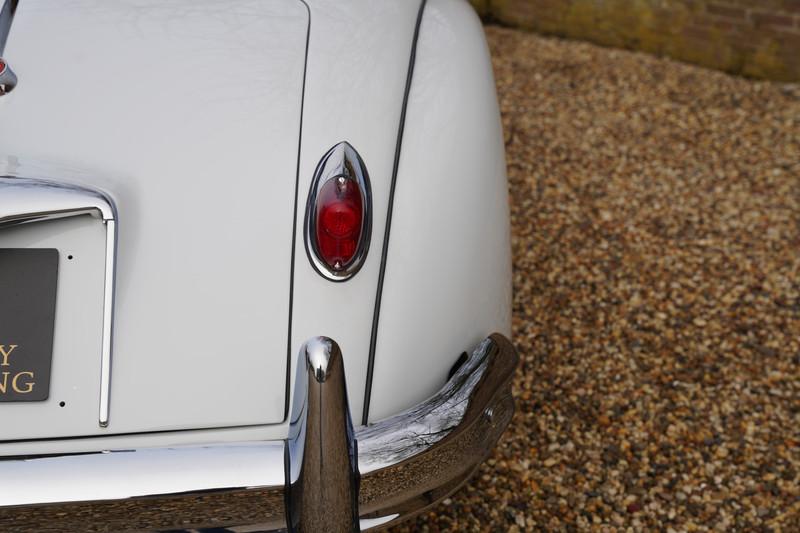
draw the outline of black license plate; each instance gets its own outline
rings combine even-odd
[[[56,249],[0,249],[0,402],[45,401],[49,396],[59,255]]]

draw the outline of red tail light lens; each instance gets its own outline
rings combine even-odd
[[[327,180],[318,193],[316,211],[316,237],[321,258],[333,271],[341,271],[355,256],[361,236],[363,211],[362,194],[355,180],[343,177]]]
[[[360,268],[368,251],[371,229],[371,191],[369,179],[364,163],[353,147],[345,142],[341,142],[328,151],[318,166],[313,179],[306,209],[305,234],[306,249],[310,262],[320,275],[332,281],[343,281],[354,275]]]

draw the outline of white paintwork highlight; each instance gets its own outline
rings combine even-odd
[[[307,21],[306,6],[294,0],[170,1],[41,0],[20,3],[5,53],[13,62],[21,84],[0,102],[0,148],[9,155],[87,169],[95,178],[93,184],[111,193],[119,210],[119,244],[109,427],[101,430],[97,411],[99,388],[94,389],[93,429],[79,424],[65,428],[64,436],[278,423],[284,418],[291,232]],[[96,379],[100,371],[100,322],[95,333],[87,327],[84,334],[96,343],[95,366],[84,370]],[[78,356],[56,339],[59,363]],[[52,428],[60,422],[55,418],[41,421]],[[44,430],[29,427],[29,436]]]
[[[185,447],[169,449],[138,450],[134,453],[122,451],[112,453],[43,458],[13,461],[4,464],[3,482],[0,486],[0,501],[7,506],[88,501],[96,501],[101,490],[103,500],[118,500],[135,497],[176,494],[193,491],[202,486],[207,490],[246,487],[280,486],[284,484],[283,459],[284,450],[282,441],[248,445],[229,445],[223,449],[216,447]],[[75,483],[78,472],[80,483]]]
[[[394,514],[388,515],[382,517],[374,518],[360,519],[360,528],[363,530],[380,526],[389,522],[400,516],[398,512]]]
[[[480,22],[468,3],[461,0],[429,0],[421,27],[400,162],[377,343],[370,421],[378,420],[416,404],[437,390],[446,381],[448,370],[463,351],[469,352],[485,337],[495,331],[510,336],[511,280],[509,217],[503,139],[489,53]]]

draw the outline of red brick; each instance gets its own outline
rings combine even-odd
[[[728,3],[742,6],[747,9],[759,9],[765,11],[781,11],[784,0],[724,0]]]
[[[579,0],[471,0],[474,4],[485,5],[499,21],[551,34],[564,35],[609,45],[660,51],[690,61],[727,70],[800,81],[800,0],[641,0],[646,9],[639,10],[633,9],[622,17],[611,7],[624,7],[626,2],[619,0],[581,0],[587,6],[592,7],[596,27],[587,27],[584,19],[569,16]],[[749,58],[768,52],[771,63],[768,70],[752,64]],[[636,29],[628,31],[628,26],[635,28],[646,26],[649,39],[638,42]],[[575,13],[586,15],[583,11]]]
[[[783,8],[787,11],[800,13],[800,0],[784,0],[783,4]]]
[[[706,27],[694,25],[689,25],[683,29],[682,34],[687,38],[694,41],[703,42],[708,40],[710,36],[709,29]]]
[[[753,12],[751,15],[751,20],[758,26],[766,26],[789,27],[793,26],[793,16],[786,14],[781,14],[765,12]]]
[[[800,59],[800,55],[795,52],[800,49],[800,34],[792,32],[793,33],[783,32],[775,32],[774,37],[775,41],[779,44],[784,52],[788,55],[792,55]]]
[[[744,8],[716,3],[709,3],[707,7],[708,13],[724,17],[744,19],[746,15],[746,11]]]

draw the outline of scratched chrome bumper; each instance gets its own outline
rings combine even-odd
[[[390,525],[418,513],[454,491],[478,467],[507,426],[513,413],[510,381],[518,359],[512,344],[496,333],[483,341],[443,388],[430,399],[405,412],[366,427],[353,429],[348,408],[342,358],[336,343],[327,338],[314,338],[305,345],[306,370],[298,375],[296,401],[288,440],[203,446],[111,451],[101,453],[0,459],[0,531],[101,531],[186,529],[258,524],[265,530],[316,531],[355,531]]]

